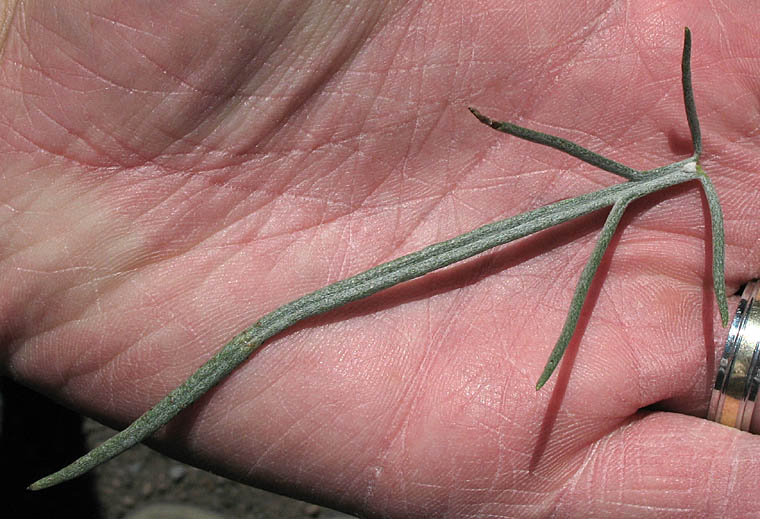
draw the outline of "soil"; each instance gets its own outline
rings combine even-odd
[[[7,379],[0,379],[0,456],[7,483],[1,487],[0,498],[9,514],[2,517],[56,517],[64,511],[67,516],[79,519],[168,519],[173,518],[222,519],[239,518],[272,519],[341,519],[354,517],[339,512],[257,489],[211,474],[168,458],[142,445],[136,447],[74,481],[39,492],[25,491],[26,485],[61,466],[111,436],[114,431],[92,420],[83,417]]]

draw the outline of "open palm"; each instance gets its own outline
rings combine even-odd
[[[691,153],[680,88],[681,37],[684,24],[694,31],[694,82],[705,147],[702,162],[718,188],[726,218],[728,293],[760,270],[756,247],[760,185],[756,171],[757,28],[752,7],[714,10],[709,2],[598,2],[584,8],[552,2],[352,2],[258,1],[250,2],[100,2],[19,3],[8,16],[0,72],[0,331],[3,365],[15,378],[111,425],[124,426],[176,386],[230,337],[268,311],[319,287],[486,223],[618,182],[617,178],[561,154],[488,130],[465,107],[571,139],[640,170],[687,158]],[[598,212],[312,319],[277,337],[153,440],[159,449],[240,480],[374,517],[653,516],[745,515],[760,511],[755,485],[760,439],[704,420],[716,355],[726,333],[719,325],[709,274],[709,222],[698,185],[688,184],[633,203],[601,268],[572,346],[556,375],[540,393],[533,388],[563,322],[575,284],[605,217]]]

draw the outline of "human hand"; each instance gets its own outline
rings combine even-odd
[[[527,13],[524,7],[358,2],[349,7],[306,2],[171,6],[151,3],[126,9],[104,2],[85,12],[78,4],[20,5],[6,39],[0,81],[4,113],[0,312],[3,317],[3,362],[12,376],[112,425],[125,425],[178,384],[230,337],[265,313],[311,290],[480,225],[620,181],[564,155],[488,131],[468,114],[466,105],[571,139],[640,170],[665,164],[691,154],[680,94],[681,30],[687,24],[694,30],[694,80],[705,145],[702,161],[720,193],[726,217],[728,293],[757,273],[758,266],[746,246],[758,232],[753,214],[752,123],[746,108],[753,46],[740,9],[719,13],[694,2],[636,11],[573,10],[550,4]],[[240,480],[370,515],[400,517],[712,515],[728,501],[742,499],[741,516],[759,508],[753,499],[755,437],[703,420],[717,356],[726,332],[719,326],[710,286],[706,221],[698,187],[687,185],[634,204],[597,280],[578,334],[555,379],[537,394],[532,388],[559,331],[572,291],[602,223],[596,213],[307,322],[276,338],[154,440],[158,448]]]

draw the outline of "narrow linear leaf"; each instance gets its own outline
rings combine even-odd
[[[699,178],[701,184],[707,200],[711,219],[712,245],[712,274],[714,291],[721,317],[723,327],[727,327],[729,320],[728,306],[725,285],[725,239],[724,226],[721,205],[718,198],[717,192],[709,178],[703,172],[701,167],[698,166],[698,170],[701,174]]]
[[[580,315],[594,277],[603,258],[606,250],[628,205],[635,198],[623,198],[614,205],[609,213],[594,249],[582,272],[576,287],[564,325],[554,348],[536,385],[536,390],[540,390],[552,375],[565,353],[570,341],[574,335]]]
[[[701,155],[702,151],[701,131],[696,109],[692,85],[691,74],[691,32],[689,28],[685,26],[684,33],[684,41],[681,66],[682,72],[682,84],[687,120],[693,142],[694,154],[697,158]]]
[[[498,131],[506,133],[522,139],[551,147],[561,151],[599,168],[630,180],[641,180],[646,176],[641,172],[598,154],[571,141],[558,137],[522,127],[512,123],[501,121],[496,121],[484,115],[474,108],[468,108],[479,121]]]

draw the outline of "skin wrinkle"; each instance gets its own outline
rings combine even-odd
[[[578,44],[574,46],[574,52],[564,56],[565,59],[553,73],[543,75],[554,78],[553,83],[547,84],[544,90],[533,97],[534,101],[531,106],[530,114],[537,114],[542,112],[545,104],[551,104],[552,96],[548,95],[561,82],[560,78],[575,67],[576,61],[581,54],[590,44],[590,37],[614,7],[614,3],[611,2],[607,4],[607,8],[602,8],[591,23],[585,26],[580,30],[584,33],[579,37],[574,39],[566,39],[563,47],[574,41]],[[538,59],[535,63],[552,62],[548,59]],[[547,55],[538,57],[548,58],[550,50],[558,50],[556,49],[547,49]],[[515,119],[515,117],[510,117],[510,119]],[[526,117],[527,113],[522,116]]]
[[[55,117],[43,110],[35,111],[34,112],[47,116],[49,121],[61,128],[73,138],[84,142],[90,146],[94,152],[98,149],[93,146],[77,132],[61,124]],[[24,40],[22,35],[21,39],[25,44],[30,56],[35,60],[37,66],[34,70],[48,79],[52,80],[51,76],[46,76],[45,72],[45,68],[37,57],[34,51],[34,47],[29,41]],[[29,141],[38,148],[43,149],[53,154],[58,154],[63,158],[66,154],[62,152],[57,152],[52,149],[46,149],[41,141],[33,141],[29,135],[23,135],[23,138]],[[31,111],[25,101],[25,106],[27,118],[31,120],[30,115]],[[28,66],[17,63],[20,68],[30,70]],[[24,15],[25,22],[28,18]],[[65,85],[59,83],[63,88]],[[80,67],[83,64],[79,63]],[[40,25],[44,28],[44,25]]]
[[[386,434],[386,437],[392,437],[392,435],[388,434]],[[381,460],[380,461],[385,458],[385,456],[381,456]]]
[[[385,438],[382,459],[389,460],[392,450],[394,455],[389,468],[396,467],[395,471],[385,471],[389,475],[395,473],[400,477],[401,491],[400,495],[405,496],[409,495],[409,491],[406,485],[407,464],[396,461],[400,458],[405,461],[408,454],[407,441],[411,418],[419,407],[422,400],[423,384],[417,382],[407,384],[398,397],[393,420],[389,425]],[[434,340],[435,332],[432,326],[429,326],[431,338],[426,344],[424,351],[418,356],[419,360],[415,362],[415,367],[407,380],[418,381],[424,379],[421,375],[430,368],[426,367],[431,363],[431,357],[435,357],[432,347]],[[424,307],[429,308],[430,303],[426,303]],[[433,320],[428,319],[428,324]]]
[[[250,97],[238,93],[234,88],[230,91],[229,87],[224,87],[229,93],[223,96],[217,96],[220,100],[216,103],[216,107],[212,104],[208,106],[205,110],[201,112],[202,117],[198,118],[199,124],[204,120],[206,120],[213,114],[219,111],[224,101],[232,101],[249,99]],[[216,95],[214,91],[203,92],[193,85],[185,82],[178,76],[174,76],[178,81],[197,93],[202,93]],[[237,84],[239,89],[242,84],[244,69],[237,75],[242,79],[232,82],[233,85]],[[301,16],[291,17],[291,28],[300,18]],[[167,70],[159,64],[154,62],[158,69],[165,72]],[[288,37],[289,31],[285,31],[284,37]],[[265,56],[265,60],[272,56],[270,54]],[[190,135],[186,135],[181,138],[186,139]],[[147,58],[149,59],[149,56],[142,54]],[[196,125],[192,130],[199,126]],[[213,133],[212,129],[209,133]]]
[[[349,216],[353,212],[359,211],[365,204],[378,190],[382,186],[386,184],[388,176],[383,178],[375,179],[359,200],[352,196],[351,200],[345,205],[346,213],[339,215],[340,217]],[[362,155],[361,152],[348,149],[350,155],[341,157],[341,161],[337,164],[331,167],[331,174],[345,176],[343,166],[349,162],[356,160],[356,155]],[[291,184],[291,189],[301,188],[300,182],[297,184]],[[312,179],[303,179],[302,183],[312,182]],[[361,158],[365,158],[363,155]]]
[[[347,63],[354,59],[358,50],[361,46],[361,42],[370,38],[374,31],[375,24],[377,24],[382,13],[381,11],[373,24],[364,31],[366,31],[357,42],[344,57],[343,61],[327,74],[323,74],[322,79],[319,85],[320,89],[324,87],[338,70],[346,68]],[[271,137],[264,137],[257,143],[261,146],[266,145],[270,141],[278,137],[277,127],[285,127],[284,123],[292,119],[303,108],[307,107],[306,98],[302,102],[285,112],[289,114],[287,118],[274,121],[273,125],[274,131],[268,132],[265,131],[262,135],[271,135]],[[314,92],[319,91],[316,88]],[[391,18],[394,15],[390,14]]]
[[[55,322],[48,326],[38,326],[35,330],[35,334],[41,337],[52,334],[62,326],[66,326],[71,323],[75,323],[86,319],[89,308],[83,307],[79,312],[72,315],[71,318],[65,321]],[[93,291],[102,296],[103,292],[99,290],[94,279],[92,281],[82,280],[80,285],[74,285],[49,294],[44,300],[36,301],[31,301],[27,304],[34,305],[38,302],[40,307],[44,307],[46,302],[50,300],[50,296],[60,296],[59,299],[65,299],[66,293],[92,285]],[[81,267],[76,269],[78,271],[85,271],[94,270],[94,267]],[[104,276],[100,279],[107,279],[120,276],[117,274],[110,276]],[[44,322],[40,315],[40,322]]]
[[[46,292],[44,299],[46,302],[46,306],[55,306],[51,304],[51,296],[63,296],[65,292],[73,288],[77,288],[76,284],[75,286],[63,287]],[[83,265],[78,267],[70,269],[65,270],[69,272],[75,271],[78,272],[88,272],[97,268],[92,266]],[[46,271],[47,273],[52,274],[58,273],[59,274],[64,271],[58,269],[54,271]],[[81,283],[89,283],[88,279],[81,280]],[[17,254],[24,252],[20,250]],[[70,254],[65,254],[66,256],[70,256]]]
[[[49,113],[44,110],[33,110],[27,102],[26,95],[24,101],[24,107],[27,120],[32,121],[31,113],[34,113],[44,117],[51,123],[62,130],[72,138],[70,139],[80,141],[87,145],[94,152],[100,151],[82,138],[83,137],[69,128],[63,125],[54,117]],[[36,147],[53,155],[63,158],[67,158],[64,150],[68,147],[64,144],[58,146],[62,149],[59,151],[51,147],[47,147],[42,140],[35,140],[29,135],[23,134],[22,137]],[[96,164],[90,164],[82,163],[83,166],[92,166]],[[15,129],[14,132],[18,133]]]
[[[355,155],[357,153],[361,153],[361,151],[356,148],[348,148],[351,153]],[[329,143],[326,145],[333,146],[336,144],[341,144],[340,142],[336,143],[333,141]],[[357,136],[353,136],[352,138],[351,136],[351,140],[357,140],[358,138]],[[311,152],[315,151],[316,150],[312,149]],[[389,168],[389,171],[393,169]],[[391,166],[390,162],[388,165]]]
[[[196,248],[205,245],[205,242],[215,237],[217,232],[215,229],[209,229],[207,237],[203,239],[199,242],[193,245],[192,248]],[[171,260],[174,256],[179,256],[185,253],[189,250],[183,250],[177,249],[172,257],[165,258],[164,261]],[[305,231],[313,229],[310,226],[305,228],[297,229],[292,229],[288,231],[288,234],[295,232]],[[328,220],[323,220],[319,226],[336,221],[344,216],[339,216],[334,219]],[[143,217],[148,216],[160,206],[156,206],[146,212]],[[164,199],[164,203],[169,200],[172,194],[168,194]],[[351,217],[354,212],[348,212],[345,216]],[[225,184],[218,186],[212,186],[219,188],[226,188]],[[232,212],[235,208],[233,205],[228,212]],[[191,180],[188,178],[184,178],[186,182]],[[241,189],[240,193],[243,194],[244,193]],[[278,237],[276,235],[269,237]],[[211,185],[206,187],[212,187]],[[223,229],[226,227],[222,227],[222,231]]]
[[[52,331],[50,330],[42,330],[41,333]],[[70,287],[72,288],[68,289],[69,290],[76,288],[78,287]]]
[[[65,381],[64,388],[77,384],[82,379],[86,380],[88,376],[93,376],[93,380],[90,386],[94,389],[102,386],[123,368],[118,364],[130,358],[134,355],[135,348],[151,336],[163,333],[169,321],[166,317],[162,321],[156,330],[141,334],[130,349],[119,350],[105,359],[102,355],[98,357],[99,366],[86,367],[82,368],[82,359],[90,358],[89,353],[85,351],[81,356],[71,363],[61,380]],[[60,327],[67,327],[86,323],[89,317],[84,314],[88,310],[84,310],[80,317],[70,323],[60,324],[52,328],[39,332],[38,336],[52,335]],[[135,382],[149,381],[151,377],[161,379],[161,363],[155,362],[151,365],[156,366],[152,372],[148,372],[142,379],[136,379]],[[163,390],[168,390],[167,384],[157,384]],[[157,299],[151,298],[155,304]]]
[[[7,130],[14,135],[19,137],[27,143],[36,146],[36,144],[30,137],[23,134],[15,129],[10,127],[9,125],[4,125],[3,129]],[[10,144],[8,139],[4,137],[3,140],[6,144]],[[2,85],[0,85],[0,89],[3,89]]]
[[[663,72],[658,68],[656,72],[652,69],[648,67],[649,60],[643,57],[640,48],[636,46],[637,53],[640,59],[636,63],[645,67],[646,72],[649,72],[648,83],[650,87],[660,83],[667,85],[680,81],[679,74],[672,74],[668,79],[658,80],[655,77]],[[642,119],[652,116],[648,111],[639,111],[634,115],[626,120],[626,124],[620,126],[621,132],[612,132],[613,138],[620,141],[625,137],[630,135],[630,133]],[[597,61],[600,57],[609,59],[609,56],[594,56],[594,58],[588,58]],[[609,147],[609,142],[607,138],[602,139],[598,136],[593,137],[602,140]],[[656,99],[650,102],[651,106],[657,104],[658,100]],[[666,91],[661,94],[666,97],[669,93]],[[578,66],[580,63],[577,59],[574,65]],[[618,61],[620,56],[614,56]],[[631,88],[630,83],[628,83],[628,88]],[[619,149],[625,150],[626,146]],[[637,41],[633,37],[631,41]],[[636,95],[635,90],[632,95]],[[593,105],[593,102],[588,103]],[[656,162],[661,164],[661,161]]]

